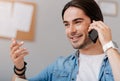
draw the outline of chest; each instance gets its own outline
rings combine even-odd
[[[75,81],[90,81],[88,80],[94,81],[98,81],[98,77],[99,75],[100,69],[103,59],[104,58],[99,58],[95,57],[93,58],[83,57],[85,58],[81,58],[79,62],[79,67],[77,76],[77,80]]]
[[[60,62],[56,65],[55,66],[52,73],[51,72],[51,76],[50,74],[52,80],[49,81],[77,81],[77,76],[79,73],[79,69],[82,70],[84,69],[84,71],[87,71],[87,74],[90,75],[90,74],[86,69],[89,69],[90,69],[90,71],[93,72],[97,71],[98,69],[98,73],[95,75],[97,75],[97,79],[100,81],[114,81],[113,78],[113,77],[112,73],[111,68],[108,61],[104,62],[102,62],[101,67],[95,69],[92,67],[98,67],[96,66],[97,62],[96,62],[92,64],[91,63],[93,62],[88,61],[90,62],[88,62],[84,65],[84,61],[82,66],[81,64],[81,68],[79,65],[80,65],[78,60],[68,60],[70,61],[66,61],[63,63]],[[91,71],[91,69],[87,67],[89,66],[90,63],[92,65],[90,67],[93,68],[94,71]],[[84,67],[85,65],[87,68],[85,69]],[[86,78],[88,78],[87,76]]]

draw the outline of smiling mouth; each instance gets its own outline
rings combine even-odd
[[[83,35],[75,35],[77,36],[72,36],[70,39],[73,41],[71,42],[76,42],[80,40]]]

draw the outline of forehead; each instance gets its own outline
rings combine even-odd
[[[70,20],[72,20],[76,18],[89,18],[82,9],[75,7],[69,7],[65,12],[63,17],[65,21]]]

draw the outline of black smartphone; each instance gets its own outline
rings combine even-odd
[[[94,29],[92,29],[89,33],[88,35],[90,39],[91,39],[93,43],[97,43],[96,42],[98,38],[98,32]]]

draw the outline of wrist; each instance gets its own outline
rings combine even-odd
[[[29,81],[27,80],[26,79],[25,75],[24,77],[20,77],[16,76],[15,81]]]
[[[103,50],[105,53],[108,49],[112,48],[114,49],[118,49],[118,48],[117,44],[113,41],[109,41],[107,44],[103,45]]]
[[[18,76],[24,76],[26,71],[26,67],[27,63],[25,61],[24,64],[23,68],[20,69],[15,66],[14,67],[14,73]]]
[[[23,71],[26,67],[27,63],[25,61],[24,64],[22,68],[19,68],[15,66],[13,67],[18,71]]]

